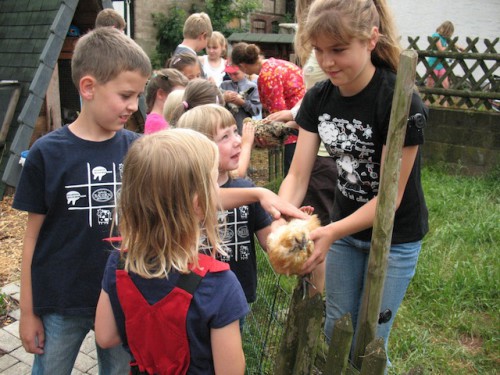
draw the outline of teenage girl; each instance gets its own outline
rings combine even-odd
[[[258,79],[257,83],[260,99],[263,109],[268,114],[284,110],[291,110],[303,97],[305,92],[305,88],[301,69],[293,63],[283,60],[271,58],[267,59],[263,57],[259,48],[254,44],[248,44],[243,42],[234,45],[231,55],[232,64],[237,65],[245,74],[250,75],[254,74],[258,75]],[[296,135],[290,135],[285,141],[284,162],[284,174],[287,174],[294,152],[296,139]]]
[[[202,67],[207,79],[215,83],[218,88],[223,81],[225,74],[226,61],[224,57],[227,51],[227,42],[223,34],[217,31],[214,31],[208,41],[206,49],[207,55],[199,57]]]
[[[97,307],[95,329],[96,339],[101,347],[110,347],[123,342],[135,360],[138,370],[150,374],[186,373],[204,373],[244,374],[245,363],[238,321],[247,314],[248,308],[243,291],[235,275],[211,256],[199,255],[199,248],[203,238],[216,254],[220,247],[217,229],[217,199],[218,151],[216,145],[200,133],[187,129],[173,129],[142,137],[133,144],[125,159],[119,207],[122,251],[110,254],[103,278],[103,288]],[[198,282],[192,289],[188,289],[189,282]],[[179,312],[184,307],[187,311]]]
[[[202,77],[202,72],[201,65],[197,57],[192,54],[184,52],[185,53],[180,53],[167,60],[166,65],[167,68],[172,68],[177,70],[184,74],[188,80],[191,80]]]
[[[303,273],[307,274],[326,258],[326,311],[325,334],[330,339],[335,321],[349,311],[356,326],[367,266],[379,184],[382,173],[388,127],[400,49],[392,17],[385,0],[315,0],[311,6],[304,28],[305,34],[312,44],[318,63],[329,79],[312,87],[305,96],[295,121],[300,125],[296,153],[289,172],[280,188],[279,195],[299,207],[304,198],[320,141],[324,142],[328,153],[337,161],[338,177],[331,224],[319,228],[310,234],[315,243],[315,251],[303,267]],[[428,215],[420,179],[420,146],[423,142],[422,130],[410,119],[403,149],[394,227],[381,309],[390,309],[393,315],[389,322],[378,326],[377,336],[384,337],[386,344],[393,321],[416,267],[422,239],[428,230]],[[421,116],[425,120],[427,112],[418,94],[414,92],[409,119]]]
[[[187,78],[180,72],[174,69],[161,69],[160,71],[155,72],[146,87],[146,94],[147,115],[145,123],[144,133],[148,134],[169,128],[169,125],[163,115],[163,108],[166,100],[170,93],[174,90],[182,88],[186,86],[188,82]]]

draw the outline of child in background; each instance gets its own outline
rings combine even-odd
[[[224,104],[224,100],[220,91],[214,84],[204,79],[198,78],[189,82],[184,91],[183,100],[174,110],[171,116],[171,125],[176,127],[176,123],[183,113],[197,106],[205,104],[217,104],[223,106]]]
[[[178,70],[185,75],[188,80],[191,80],[202,77],[202,70],[201,65],[197,57],[189,53],[180,53],[167,60],[166,67]]]
[[[186,86],[188,82],[187,78],[180,72],[174,69],[162,69],[162,70],[155,72],[146,87],[146,98],[147,112],[148,114],[145,122],[144,133],[148,134],[169,128],[169,125],[163,115],[163,109],[166,99],[172,91]]]
[[[242,134],[243,120],[248,117],[252,117],[259,115],[262,110],[262,106],[260,102],[257,84],[248,80],[247,76],[241,71],[237,65],[227,65],[225,69],[230,78],[229,80],[224,80],[220,86],[226,103],[233,103],[236,107],[232,112],[237,124],[240,134]],[[241,91],[249,93],[244,97],[240,96]]]
[[[432,38],[436,39],[436,47],[438,51],[445,51],[448,46],[448,42],[451,38],[454,32],[454,24],[450,21],[444,21],[436,30],[436,32],[432,34]],[[428,57],[427,59],[430,67],[432,68],[435,75],[437,79],[441,78],[446,74],[446,70],[442,63],[443,59],[436,57]],[[435,80],[433,76],[429,75],[426,82],[428,87],[435,87]],[[442,87],[446,89],[449,88],[449,80],[446,76],[441,83]],[[457,45],[454,46],[460,51],[464,49]]]
[[[123,17],[115,9],[111,8],[107,8],[100,11],[97,15],[95,23],[95,28],[102,27],[113,27],[123,32],[126,27],[126,23]]]
[[[119,206],[122,252],[116,251],[109,257],[102,283],[103,287],[97,308],[95,332],[97,342],[103,347],[112,347],[123,343],[135,360],[131,362],[132,373],[163,374],[244,374],[245,362],[238,322],[249,312],[241,286],[227,265],[214,259],[221,246],[217,231],[217,180],[218,154],[217,147],[203,135],[188,129],[173,129],[143,137],[132,146],[124,162],[123,181]],[[213,250],[212,256],[199,254],[199,247],[202,242]]]
[[[173,56],[175,56],[181,53],[189,53],[196,57],[198,52],[200,52],[207,47],[207,43],[213,32],[212,24],[209,16],[205,12],[195,13],[190,15],[186,20],[183,27],[183,41],[178,45],[174,51]]]
[[[12,207],[29,212],[23,250],[21,271],[20,324],[19,330],[23,346],[28,353],[34,353],[33,374],[70,374],[82,343],[87,333],[93,328],[102,277],[111,246],[102,240],[109,236],[117,192],[121,186],[121,173],[123,159],[130,145],[140,135],[123,129],[128,119],[138,108],[138,101],[151,74],[151,63],[141,47],[123,33],[112,27],[101,27],[91,31],[78,40],[71,63],[72,77],[82,100],[81,113],[73,123],[49,133],[36,141],[28,153]],[[121,348],[105,350],[96,347],[100,374],[123,374],[128,372],[129,355]]]
[[[266,242],[271,229],[272,218],[265,212],[259,203],[242,205],[229,210],[225,210],[219,213],[219,219],[221,223],[220,233],[224,235],[222,247],[226,255],[219,256],[222,261],[229,263],[231,270],[235,273],[243,288],[248,304],[256,301],[257,274],[256,253],[254,239],[254,233],[265,252],[267,247]],[[249,188],[255,186],[250,180],[238,178],[232,178],[230,172],[238,169],[239,159],[241,148],[241,138],[239,134],[232,114],[224,107],[212,104],[207,104],[191,109],[180,118],[177,124],[178,128],[191,128],[205,135],[215,142],[219,150],[218,184],[221,189],[232,188]]]
[[[266,115],[279,111],[286,110],[291,110],[303,97],[305,92],[305,88],[303,80],[302,71],[298,66],[288,61],[271,58],[267,59],[263,57],[258,46],[241,42],[234,46],[231,54],[232,64],[237,65],[245,74],[250,75],[254,74],[258,75],[257,83],[259,94],[259,98]],[[284,161],[283,170],[285,177],[289,169],[296,145],[297,135],[290,135],[285,139],[284,146]]]
[[[213,32],[211,21],[209,17],[206,13],[202,12],[200,13],[195,13],[190,15],[186,20],[183,27],[183,41],[176,48],[172,56],[174,57],[182,53],[186,53],[191,55],[198,60],[197,54],[207,47],[207,43]],[[200,77],[207,78],[201,66],[201,63],[197,60],[200,67]]]
[[[313,47],[319,65],[329,78],[310,88],[303,99],[296,120],[300,127],[296,153],[289,172],[280,188],[279,195],[298,206],[302,204],[320,142],[323,141],[328,152],[337,161],[338,179],[332,214],[332,223],[314,230],[310,235],[315,244],[314,252],[303,267],[303,273],[307,274],[326,258],[326,304],[325,333],[329,341],[336,320],[349,312],[352,318],[356,340],[358,316],[368,264],[370,243],[386,149],[386,142],[400,50],[393,17],[385,0],[315,0],[311,5],[303,31]],[[386,349],[390,330],[409,283],[414,274],[423,238],[428,230],[428,214],[421,184],[419,147],[423,142],[423,131],[413,118],[419,117],[424,124],[427,112],[418,93],[414,91],[402,156],[394,225],[381,310],[391,309],[392,317],[389,322],[378,325],[376,336],[385,339]]]
[[[227,42],[223,34],[217,31],[214,31],[208,41],[206,49],[207,55],[199,57],[202,67],[207,79],[215,83],[218,88],[223,81],[225,74],[226,61],[224,57],[227,51]]]

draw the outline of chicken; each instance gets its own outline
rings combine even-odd
[[[254,120],[250,118],[244,118],[243,123],[247,122],[251,122],[255,127],[255,135],[256,139],[260,139],[262,143],[256,143],[257,146],[263,148],[272,148],[277,147],[282,145],[284,140],[288,135],[293,134],[298,135],[297,130],[291,127],[286,126],[285,123],[276,121],[266,121],[265,119],[259,120]]]
[[[280,227],[274,232],[269,235],[267,241],[267,246],[269,259],[272,266],[277,273],[288,275],[299,274],[302,266],[314,250],[314,243],[309,238],[309,233],[320,226],[320,222],[316,215],[312,215],[310,219],[306,220],[297,219],[293,219],[288,223]]]

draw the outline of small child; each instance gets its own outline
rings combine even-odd
[[[21,265],[20,336],[26,352],[34,353],[33,374],[70,374],[80,347],[87,333],[93,328],[102,277],[111,246],[102,240],[109,236],[116,198],[121,187],[122,161],[129,147],[140,135],[123,129],[130,116],[137,111],[139,98],[151,73],[151,65],[149,59],[140,46],[123,33],[112,27],[101,27],[91,31],[78,40],[71,63],[73,82],[78,89],[82,102],[81,113],[75,121],[40,138],[33,145],[26,160],[16,192],[13,207],[28,212],[28,217]],[[96,347],[100,374],[125,374],[128,370],[129,355],[121,348],[105,350]]]
[[[161,375],[193,373],[214,374],[244,374],[245,362],[238,322],[249,312],[241,286],[227,265],[216,260],[211,256],[199,254],[199,246],[203,241],[218,253],[220,246],[217,230],[217,182],[218,152],[216,146],[202,134],[188,129],[173,129],[145,136],[132,146],[124,162],[123,182],[119,205],[120,221],[119,226],[122,237],[122,252],[114,251],[109,258],[103,278],[103,287],[97,309],[95,330],[97,342],[103,347],[113,347],[121,342],[133,354],[132,373],[157,374]]]
[[[95,23],[95,28],[102,27],[113,27],[123,32],[126,27],[126,23],[123,17],[115,9],[111,8],[107,8],[100,11],[97,15]]]
[[[206,49],[207,55],[199,57],[202,67],[207,79],[215,83],[218,88],[224,79],[225,75],[226,60],[224,59],[227,49],[227,42],[223,34],[217,31],[214,31],[208,41]]]
[[[169,125],[163,115],[163,109],[166,99],[172,91],[186,86],[188,82],[187,78],[180,72],[174,69],[162,69],[162,70],[155,72],[146,87],[146,98],[147,112],[148,114],[145,122],[144,133],[148,134],[169,128]]]
[[[272,218],[265,212],[259,203],[241,205],[238,207],[220,212],[218,217],[222,219],[221,232],[223,239],[223,248],[226,254],[220,259],[230,264],[231,270],[235,273],[243,288],[248,304],[256,301],[257,275],[256,253],[255,249],[254,235],[256,235],[262,248],[266,250],[266,239],[271,230]],[[241,145],[241,138],[239,134],[232,114],[222,106],[209,104],[199,106],[185,113],[179,120],[177,126],[181,128],[191,128],[204,134],[217,144],[219,151],[219,169],[218,184],[222,189],[229,188],[249,188],[255,186],[250,180],[238,178],[231,178],[230,173],[238,168]]]
[[[167,60],[166,67],[178,70],[185,75],[188,80],[192,80],[198,78],[202,78],[202,70],[200,62],[197,57],[189,53],[180,53]]]

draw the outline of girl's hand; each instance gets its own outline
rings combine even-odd
[[[301,209],[300,210],[305,213],[309,215],[312,215],[314,211],[314,207],[310,206],[303,206],[299,208]]]
[[[258,191],[259,201],[263,208],[276,220],[282,217],[286,217],[304,219],[308,219],[310,215],[308,215],[290,203],[281,198],[270,190],[263,188],[253,188]]]
[[[304,264],[302,268],[302,273],[303,275],[311,273],[320,263],[324,262],[330,246],[334,241],[331,224],[327,226],[321,227],[316,229],[310,233],[310,239],[314,241],[314,251],[307,261]]]
[[[242,146],[246,144],[253,145],[255,137],[255,127],[252,122],[248,121],[243,124],[242,130],[242,134],[241,138]]]

